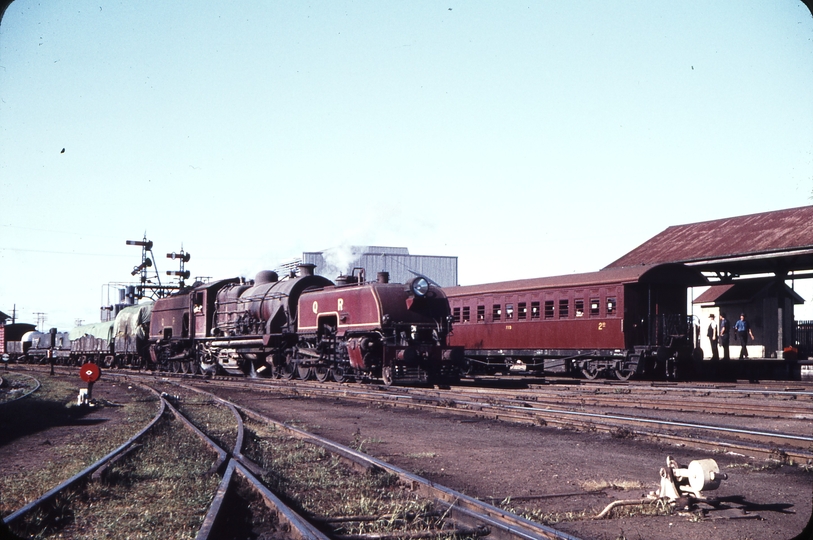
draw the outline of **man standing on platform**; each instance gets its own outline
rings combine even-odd
[[[742,313],[739,320],[735,324],[735,329],[739,338],[741,341],[741,349],[739,359],[741,360],[748,357],[747,346],[748,338],[755,339],[751,330],[750,325],[746,319],[744,313]]]
[[[730,361],[729,350],[731,329],[730,328],[730,323],[727,318],[725,313],[721,311],[719,325],[719,342],[723,349],[723,361]]]
[[[718,344],[718,328],[716,323],[714,314],[709,314],[709,325],[707,331],[707,337],[709,338],[711,349],[712,354],[711,361],[719,361]]]

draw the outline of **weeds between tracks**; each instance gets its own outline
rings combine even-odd
[[[195,538],[219,481],[217,475],[206,475],[216,456],[210,449],[169,415],[165,415],[143,441],[143,445],[109,468],[102,482],[89,482],[80,490],[61,497],[62,502],[54,512],[37,511],[25,521],[25,527],[17,531],[36,538],[50,537],[108,539],[113,540],[159,538]]]
[[[28,449],[30,454],[20,465],[19,470],[5,473],[0,480],[0,515],[8,515],[90,465],[129,439],[137,429],[149,422],[158,409],[156,400],[138,397],[116,409],[123,419],[109,427],[105,423],[94,429],[72,429],[69,434],[62,430],[58,438],[38,440],[38,447]],[[38,391],[22,400],[4,405],[3,412],[0,416],[0,442],[7,444],[21,438],[45,432],[49,429],[76,425],[95,409],[75,406],[74,402],[78,385],[73,381],[42,376],[42,386]]]
[[[398,531],[421,532],[442,529],[442,518],[434,510],[431,502],[407,490],[400,484],[396,475],[375,470],[359,473],[323,448],[299,440],[274,427],[251,421],[246,423],[247,433],[245,455],[260,465],[266,471],[262,479],[267,486],[295,509],[316,521],[331,525],[335,533],[341,535],[380,534]]]

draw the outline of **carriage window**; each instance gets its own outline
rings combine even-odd
[[[568,299],[560,299],[559,302],[559,318],[568,318],[569,315],[568,310]]]
[[[590,301],[590,316],[599,316],[600,314],[600,299],[598,298],[591,298]]]
[[[469,306],[465,306],[463,307],[462,318],[463,322],[469,322],[470,320],[470,308]]]
[[[615,315],[616,309],[616,298],[612,297],[608,297],[607,300],[607,314],[608,316],[613,315]]]
[[[544,318],[546,319],[550,319],[554,318],[554,302],[551,300],[546,300],[544,306]]]
[[[506,304],[506,320],[510,320],[513,319],[514,308],[513,304]]]
[[[459,323],[460,321],[461,311],[460,307],[457,307],[453,308],[453,322],[455,323]]]
[[[501,305],[497,304],[493,304],[492,316],[492,320],[495,321],[499,321],[501,316]]]
[[[531,317],[532,319],[536,319],[540,318],[540,303],[538,302],[532,302],[531,305]]]
[[[584,300],[582,299],[575,299],[575,317],[579,318],[584,316]]]
[[[481,305],[477,307],[477,321],[480,322],[485,320],[485,306]]]
[[[526,303],[521,301],[518,305],[518,317],[517,315],[518,320],[525,320],[527,316],[527,310]]]

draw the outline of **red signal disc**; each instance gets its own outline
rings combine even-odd
[[[95,364],[91,363],[84,363],[80,368],[80,377],[83,381],[88,382],[94,382],[98,380],[100,376],[100,371],[99,367]]]

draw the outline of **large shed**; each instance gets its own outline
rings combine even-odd
[[[680,263],[699,269],[715,285],[742,283],[754,279],[760,279],[759,291],[767,294],[756,296],[751,304],[738,304],[753,320],[760,321],[760,328],[755,328],[756,344],[764,347],[766,356],[782,356],[783,348],[790,343],[795,327],[792,307],[800,298],[790,293],[785,285],[786,280],[813,278],[813,205],[794,208],[669,227],[607,266],[606,269],[663,263]],[[702,301],[707,306],[715,303],[708,294]]]
[[[350,275],[356,267],[363,269],[367,280],[375,280],[378,272],[387,272],[392,283],[405,283],[419,275],[425,276],[441,287],[452,287],[458,285],[458,258],[455,256],[411,255],[407,247],[359,246],[342,246],[317,252],[304,252],[301,259],[294,260],[291,266],[301,263],[316,264],[316,273],[334,281],[339,274]]]

